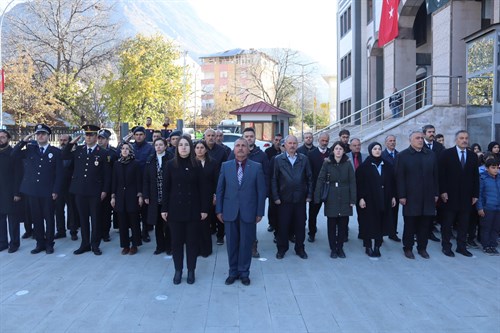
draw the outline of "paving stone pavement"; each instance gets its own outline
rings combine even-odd
[[[71,253],[80,245],[69,238],[56,240],[55,254],[29,254],[35,244],[35,240],[23,240],[20,250],[16,254],[0,253],[0,332],[134,332],[225,333],[308,332],[312,333],[349,332],[500,332],[500,257],[485,256],[480,249],[470,249],[475,257],[469,258],[459,255],[450,259],[441,253],[439,243],[429,242],[430,260],[425,260],[416,254],[416,260],[409,260],[404,257],[400,243],[386,239],[381,249],[382,258],[369,258],[364,253],[361,241],[357,239],[357,224],[355,216],[350,221],[350,241],[345,245],[346,259],[330,259],[326,232],[326,220],[320,211],[316,243],[305,243],[309,259],[303,260],[293,253],[293,244],[282,261],[275,258],[276,249],[265,217],[258,227],[260,259],[253,259],[250,276],[252,285],[244,286],[238,281],[229,287],[224,284],[228,269],[226,247],[213,244],[214,252],[209,258],[199,258],[196,273],[196,284],[187,285],[184,274],[182,284],[175,286],[172,282],[174,270],[171,257],[153,255],[155,240],[142,246],[134,256],[120,254],[118,232],[112,232],[112,242],[100,244],[104,255],[98,257],[90,253],[76,256]]]

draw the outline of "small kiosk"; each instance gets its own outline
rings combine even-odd
[[[272,141],[276,133],[280,133],[284,136],[289,135],[289,119],[296,116],[289,112],[262,101],[239,108],[230,112],[231,115],[237,115],[237,120],[241,122],[241,130],[247,127],[252,127],[255,129],[256,139],[266,141]]]

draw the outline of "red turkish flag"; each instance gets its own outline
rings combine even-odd
[[[383,0],[381,15],[380,25],[379,30],[379,36],[378,43],[379,47],[383,47],[386,44],[394,39],[398,36],[398,10],[399,0]]]

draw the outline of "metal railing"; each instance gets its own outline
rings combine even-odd
[[[392,94],[392,96],[400,93],[401,99],[399,109],[391,108],[389,101],[390,96],[379,100],[361,109],[338,120],[326,127],[314,133],[314,137],[324,132],[332,132],[346,128],[351,132],[351,136],[361,137],[364,135],[384,128],[387,123],[392,123],[424,107],[434,105],[465,105],[465,81],[459,76],[445,76],[431,75],[416,82]]]

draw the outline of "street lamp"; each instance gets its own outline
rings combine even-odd
[[[0,78],[1,82],[0,83],[1,87],[0,92],[0,129],[3,129],[3,103],[4,81],[4,73],[2,63],[2,32],[3,22],[5,15],[6,12],[8,8],[15,0],[11,0],[6,6],[3,11],[0,17]]]
[[[318,63],[316,62],[309,62],[311,63],[303,64],[298,63],[296,64],[302,67],[301,72],[301,119],[301,132],[302,142],[304,139],[304,68],[307,66]]]

